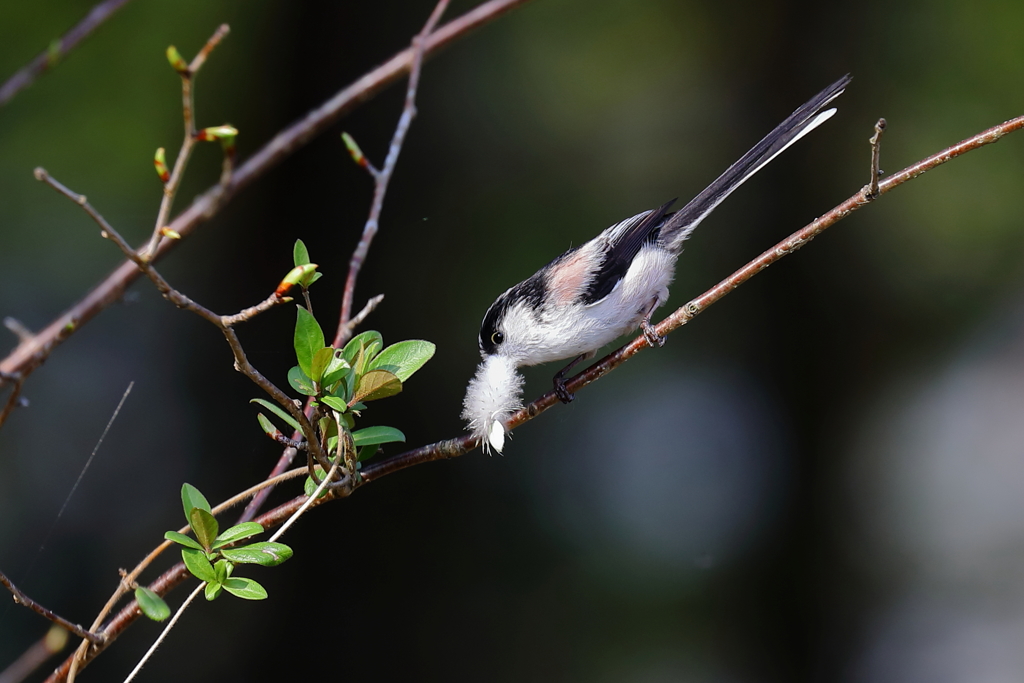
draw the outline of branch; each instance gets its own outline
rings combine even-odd
[[[655,327],[657,334],[663,337],[686,324],[708,307],[722,298],[765,268],[802,247],[826,229],[885,193],[961,155],[997,141],[1005,135],[1024,128],[1024,115],[982,132],[906,168],[878,184],[877,194],[870,196],[862,190],[762,254],[706,292],[679,308]],[[364,480],[373,481],[393,472],[421,463],[457,457],[477,447],[479,442],[467,435],[408,451],[364,469],[361,473]],[[600,378],[649,345],[643,334],[566,382],[565,389],[574,393]],[[523,424],[560,402],[553,391],[545,394],[513,415],[507,426],[511,429]],[[873,164],[877,162],[878,134],[872,138]]]
[[[81,625],[74,624],[41,605],[30,598],[14,585],[4,573],[0,571],[0,584],[4,585],[13,595],[14,602],[25,606],[77,636],[95,644],[103,641],[102,637],[85,629]]]
[[[712,288],[678,309],[656,326],[657,333],[663,337],[687,323],[708,307],[768,266],[798,249],[829,227],[872,201],[859,192],[844,202],[765,252]],[[350,495],[356,488],[413,465],[461,456],[480,445],[471,435],[467,434],[403,453],[363,469],[359,483],[345,480],[329,487],[323,497],[311,499],[299,496],[264,514],[256,520],[266,528],[272,528],[285,522],[295,511],[304,506],[313,507]],[[906,168],[879,184],[879,196],[964,153],[997,141],[1006,134],[1024,128],[1024,115],[989,129]],[[566,382],[566,388],[574,393],[609,372],[649,345],[644,335],[641,335]],[[104,642],[89,649],[83,661],[88,662],[113,642],[141,613],[133,602],[121,610],[103,629]],[[516,413],[507,424],[511,428],[518,427],[560,402],[553,391],[545,394]],[[180,563],[168,570],[148,587],[163,596],[190,575]],[[70,657],[47,679],[47,683],[63,682],[71,665]]]
[[[354,158],[371,173],[375,184],[371,208],[360,240],[352,255],[343,295],[340,318],[333,346],[339,349],[351,336],[352,330],[349,325],[352,314],[352,305],[356,281],[379,226],[379,219],[386,193],[412,120],[416,114],[415,100],[420,77],[426,42],[448,4],[448,0],[440,0],[422,30],[412,41],[413,56],[403,110],[395,129],[383,167],[378,171],[355,147],[349,146]],[[354,145],[349,137],[345,143]]]
[[[53,41],[48,49],[35,57],[32,61],[9,78],[0,88],[0,106],[6,105],[16,94],[33,83],[37,78],[51,69],[82,41],[119,9],[130,0],[104,0],[93,7],[87,16],[60,38]]]
[[[149,278],[164,297],[176,306],[194,313],[214,325],[222,332],[235,358],[235,369],[241,372],[275,400],[298,422],[307,441],[310,457],[316,459],[326,471],[329,467],[313,426],[307,417],[285,393],[250,364],[232,325],[235,322],[247,320],[257,312],[288,300],[276,292],[265,302],[233,316],[221,316],[194,301],[175,289],[160,275],[149,261],[135,252],[125,240],[99,212],[89,203],[84,195],[77,194],[53,178],[43,168],[36,168],[35,177],[80,206],[101,228],[101,236],[114,242],[134,265]],[[311,462],[308,469],[314,470]]]
[[[408,48],[339,92],[299,121],[282,131],[234,172],[228,181],[213,187],[200,196],[168,226],[182,237],[187,236],[215,214],[243,188],[250,184],[326,129],[342,116],[372,97],[409,72],[413,59],[414,48]],[[52,351],[79,328],[121,297],[126,289],[141,273],[133,262],[123,263],[84,297],[32,338],[21,343],[0,363],[0,386],[8,376],[25,377],[41,364]],[[429,57],[476,28],[529,1],[527,0],[490,0],[434,31],[424,45],[424,54]],[[174,246],[176,240],[162,239],[152,260],[162,257]]]

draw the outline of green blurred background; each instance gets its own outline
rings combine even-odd
[[[280,569],[251,571],[272,596],[261,604],[226,598],[193,606],[139,680],[268,680],[273,676],[336,678],[355,681],[997,681],[1024,677],[1024,236],[1023,133],[957,160],[887,195],[738,290],[667,341],[518,431],[503,457],[469,456],[402,472],[311,514],[286,537],[297,555]],[[478,359],[475,332],[495,295],[609,224],[677,196],[686,201],[808,97],[848,71],[855,77],[834,118],[743,187],[700,227],[682,257],[670,307],[680,305],[865,184],[872,124],[888,118],[881,166],[890,173],[1024,110],[1024,5],[1006,0],[827,3],[799,1],[537,0],[452,46],[426,65],[415,119],[355,301],[383,292],[387,299],[369,321],[386,339],[429,338],[439,350],[401,396],[372,406],[366,423],[400,426],[414,446],[459,434],[462,393]],[[31,178],[36,165],[87,197],[134,243],[148,236],[160,197],[152,151],[180,145],[180,90],[162,52],[173,43],[189,58],[221,21],[233,29],[196,80],[199,125],[235,124],[243,159],[280,129],[406,45],[432,9],[429,1],[359,3],[216,0],[135,0],[49,74],[0,111],[0,313],[41,329],[121,260],[79,209]],[[141,283],[58,349],[24,386],[29,402],[0,432],[0,566],[25,592],[74,621],[88,623],[127,569],[181,520],[178,489],[187,480],[218,501],[265,476],[280,452],[258,429],[249,382],[235,372],[220,334]],[[302,237],[325,276],[314,289],[316,313],[330,320],[370,201],[371,182],[347,157],[338,134],[345,129],[379,162],[399,113],[403,88],[392,86],[248,188],[160,265],[172,284],[218,312],[233,312],[263,299],[290,266],[291,244]],[[91,0],[0,1],[0,79],[12,73],[88,12]],[[252,361],[280,385],[291,362],[292,313],[281,307],[240,329]],[[128,672],[160,627],[138,623],[85,673],[85,680],[116,680]],[[0,605],[0,670],[45,632],[46,623],[22,607]],[[220,152],[210,144],[195,154],[176,209],[217,180]],[[125,388],[136,387],[63,516],[58,512]],[[527,397],[547,391],[553,366],[528,371]],[[455,1],[449,19],[473,5]]]

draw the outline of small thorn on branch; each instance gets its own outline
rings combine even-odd
[[[3,325],[18,337],[20,342],[26,342],[32,339],[34,335],[30,329],[18,320],[9,316],[3,319]]]
[[[873,200],[879,196],[879,178],[883,172],[880,169],[880,150],[881,138],[887,124],[885,118],[879,118],[875,126],[873,135],[869,140],[871,147],[870,179],[868,184],[863,188],[862,192],[864,199],[869,201]]]

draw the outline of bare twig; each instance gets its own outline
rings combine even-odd
[[[48,49],[35,57],[32,61],[9,78],[0,88],[0,107],[6,104],[19,92],[33,83],[37,78],[51,69],[83,40],[130,0],[104,0],[93,7],[83,19],[60,38],[53,41]]]
[[[385,294],[380,294],[369,299],[361,311],[347,323],[350,335],[377,307],[385,298]]]
[[[656,326],[657,334],[664,336],[690,321],[709,306],[774,262],[795,251],[829,227],[870,202],[859,192],[762,254],[712,288],[675,311]],[[466,434],[408,451],[360,470],[361,481],[357,483],[347,479],[327,487],[323,497],[298,496],[255,519],[267,529],[283,523],[297,510],[306,505],[313,507],[350,495],[357,487],[417,464],[458,457],[480,445],[472,435]],[[879,184],[879,193],[883,194],[958,156],[996,141],[1008,133],[1024,128],[1024,115],[984,131],[902,170]],[[566,382],[566,389],[575,392],[600,378],[648,346],[645,336],[641,335]],[[121,610],[103,629],[104,643],[89,649],[86,663],[110,645],[141,613],[132,602]],[[518,427],[560,402],[554,392],[548,392],[513,415],[508,424],[510,428]],[[148,587],[163,596],[190,575],[181,563],[168,570]],[[64,680],[71,663],[70,657],[46,682],[53,683]]]
[[[102,642],[102,637],[85,629],[81,625],[74,624],[41,605],[30,598],[14,585],[4,573],[0,571],[0,584],[4,585],[12,594],[14,601],[27,607],[54,623],[59,625],[75,635],[92,643]]]
[[[869,200],[873,200],[879,196],[879,178],[881,174],[880,165],[880,150],[881,138],[887,124],[885,118],[879,118],[875,126],[873,135],[869,140],[871,147],[870,178],[868,183],[862,190],[865,199]]]
[[[75,193],[53,178],[43,168],[37,168],[34,173],[37,178],[82,207],[86,212],[101,228],[101,236],[114,242],[121,250],[154,284],[164,297],[176,306],[194,313],[216,326],[223,334],[235,358],[235,368],[256,384],[288,412],[302,426],[302,433],[309,444],[309,452],[325,470],[330,466],[319,445],[315,430],[303,411],[279,388],[250,364],[230,321],[239,320],[238,316],[221,316],[199,304],[175,289],[159,274],[151,263],[135,252],[125,240],[87,200],[86,196]],[[285,299],[276,294],[271,297],[272,301],[264,309]],[[260,309],[264,304],[247,310]],[[253,317],[249,315],[241,320]]]
[[[169,227],[183,237],[187,236],[216,213],[240,191],[329,127],[339,118],[375,95],[407,73],[411,67],[414,49],[408,48],[342,90],[302,119],[281,132],[237,169],[231,176],[229,182],[212,187],[175,218]],[[79,328],[121,297],[126,289],[141,273],[131,261],[124,263],[69,309],[29,340],[23,342],[0,362],[0,385],[9,374],[26,377],[46,359],[52,351]],[[482,25],[529,1],[527,0],[490,0],[440,28],[425,41],[425,54],[430,56]],[[176,240],[160,240],[153,261],[167,253],[176,244]]]
[[[416,114],[415,102],[427,40],[447,7],[449,0],[439,0],[422,31],[412,40],[413,54],[403,110],[396,126],[385,162],[379,171],[368,160],[364,165],[374,179],[374,193],[370,211],[360,240],[351,258],[342,301],[340,319],[333,345],[338,349],[351,337],[352,329],[349,325],[356,281],[379,227],[379,220],[387,190],[412,120]]]

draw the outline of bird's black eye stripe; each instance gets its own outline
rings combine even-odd
[[[502,332],[496,330],[491,336],[491,342],[496,345],[500,345],[504,340],[504,336]]]

